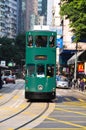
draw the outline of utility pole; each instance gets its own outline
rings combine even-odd
[[[74,76],[75,81],[77,78],[77,52],[78,46],[78,42],[76,42],[76,46],[75,59],[75,63]]]

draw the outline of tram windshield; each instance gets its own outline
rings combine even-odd
[[[34,47],[32,46],[39,47],[47,47],[49,44],[49,47],[54,47],[55,45],[55,36],[49,36],[51,37],[45,36],[43,36],[39,35],[35,36],[35,41],[33,46],[33,36],[31,35],[29,35],[27,41],[27,45],[30,47]],[[48,39],[49,39],[49,40],[48,41]],[[49,42],[49,43],[48,44],[48,42]]]
[[[38,64],[37,67],[37,77],[45,77],[45,70],[44,72],[45,68],[44,65],[42,65]]]
[[[47,65],[47,77],[53,77],[54,75],[54,65]]]
[[[40,36],[36,36],[36,46],[39,47],[46,47],[47,45],[47,36],[42,36],[38,35]]]
[[[49,77],[54,77],[54,70],[55,68],[54,68],[54,65],[51,64],[48,64],[46,66],[42,64],[38,64],[36,65],[36,71],[35,71],[35,64],[30,64],[27,66],[27,75],[31,77],[35,77],[36,76],[36,77],[48,77],[49,78]],[[36,72],[36,73],[35,73]]]
[[[34,37],[30,36],[28,38],[28,46],[31,46],[29,47],[33,46],[33,38]]]
[[[35,76],[35,65],[34,64],[30,64],[28,65],[27,74],[29,76],[33,76],[31,77]]]
[[[49,41],[49,45],[50,47],[54,47],[55,46],[54,42],[55,44],[55,36],[50,36]]]

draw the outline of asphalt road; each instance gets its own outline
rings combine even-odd
[[[57,89],[57,96],[55,100],[55,108],[53,112],[47,117],[46,118],[41,124],[37,126],[34,130],[40,130],[38,129],[43,130],[82,130],[86,129],[86,94],[78,91],[79,90],[63,89]]]
[[[10,84],[4,85],[2,90],[0,90],[0,130],[18,130],[15,128],[19,128],[16,126],[21,126],[27,121],[31,122],[31,123],[25,125],[24,127],[18,129],[21,130],[28,130],[32,128],[32,130],[85,130],[86,128],[86,94],[85,92],[81,92],[77,90],[73,89],[57,89],[56,95],[56,99],[52,101],[52,102],[48,104],[49,106],[49,108],[47,108],[45,113],[43,115],[43,112],[46,107],[47,102],[33,102],[31,105],[31,103],[26,101],[24,97],[24,81],[20,80],[15,83],[17,84]],[[33,120],[34,116],[38,116],[42,111],[42,113],[39,119]],[[31,121],[32,119],[32,122]]]

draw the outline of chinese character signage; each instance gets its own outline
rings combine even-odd
[[[78,72],[84,72],[84,63],[80,63],[79,65],[78,63]]]

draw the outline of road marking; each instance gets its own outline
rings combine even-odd
[[[82,128],[29,128],[31,129],[27,128],[22,128],[19,130],[85,130],[84,128],[80,129]],[[9,129],[7,130],[15,130],[11,128]]]
[[[68,101],[72,101],[72,100],[68,98],[64,98]]]
[[[47,119],[61,123],[73,126],[78,127],[85,129],[86,129],[86,127],[78,124],[76,124],[69,122],[61,120],[60,120],[53,118],[46,117]],[[73,128],[73,130],[74,130],[74,129]]]
[[[86,114],[85,113],[77,112],[69,110],[67,110],[60,108],[55,108],[55,110],[64,111],[65,112],[69,112],[77,114],[86,116]]]
[[[18,107],[20,108],[24,108],[28,105],[25,104],[22,104]]]
[[[2,97],[4,96],[0,96],[0,99],[4,98]]]
[[[16,108],[20,106],[19,105],[23,103],[23,100],[18,99],[15,103],[10,106],[11,108],[14,107]]]
[[[20,97],[17,95],[12,98],[14,99],[18,99]]]
[[[64,102],[63,105],[64,103],[63,107],[65,105],[66,106],[71,105],[75,107],[79,106],[80,107],[86,107],[86,102]],[[58,105],[57,105],[55,106],[60,106]]]
[[[81,102],[85,102],[85,101],[81,99],[77,99]]]

